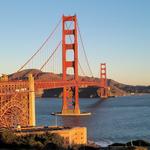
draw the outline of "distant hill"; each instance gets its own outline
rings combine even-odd
[[[123,84],[118,82],[111,79],[108,79],[108,86],[110,86],[111,94],[113,96],[123,96],[132,94],[149,93],[150,93],[150,86],[135,86]],[[9,75],[9,80],[17,80],[15,79],[26,80],[27,78],[29,73],[32,73],[36,80],[47,80],[51,81],[56,80],[61,80],[62,78],[62,74],[57,74],[45,72],[35,69],[28,69],[26,70],[25,70],[15,73]],[[83,98],[93,98],[98,97],[97,90],[99,89],[96,87],[90,87],[86,88],[80,88],[79,92],[79,96]],[[43,97],[61,97],[62,95],[62,89],[51,89],[47,90],[41,90],[36,92],[36,96]],[[85,76],[80,76],[79,79],[83,81],[101,81],[97,78],[94,78]],[[74,77],[71,75],[69,75],[67,76],[68,80],[70,80]]]

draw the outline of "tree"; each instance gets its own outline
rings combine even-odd
[[[14,143],[14,142],[17,138],[17,137],[11,130],[7,129],[3,129],[0,135],[0,142],[4,144],[10,144]]]

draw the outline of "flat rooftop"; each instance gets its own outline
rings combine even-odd
[[[73,128],[77,128],[75,127],[70,127],[56,126],[38,126],[36,127],[27,127],[13,128],[12,130],[16,132],[20,132],[21,130],[22,133],[25,132],[23,133],[28,132],[34,132],[45,131],[43,132],[48,131],[65,130],[68,130]]]

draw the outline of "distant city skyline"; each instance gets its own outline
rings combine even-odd
[[[63,0],[61,1],[47,0],[43,1],[37,0],[29,0],[23,1],[15,0],[11,1],[7,0],[0,0],[0,45],[1,57],[0,62],[1,66],[0,70],[0,74],[5,73],[7,74],[12,73],[18,70],[20,66],[24,64],[26,60],[30,57],[41,44],[53,29],[63,14],[68,15],[72,15],[77,14],[78,19],[84,42],[86,51],[94,76],[99,76],[99,64],[105,62],[107,63],[108,77],[122,83],[134,85],[150,85],[150,71],[149,67],[150,61],[150,8],[149,10],[150,0],[94,0],[90,1],[86,0],[67,1]],[[61,34],[59,33],[58,37],[61,38]]]

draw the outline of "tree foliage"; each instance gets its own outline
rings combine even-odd
[[[13,145],[14,147],[14,145],[18,147],[26,147],[40,149],[47,149],[49,146],[49,149],[51,149],[50,147],[63,149],[62,142],[63,144],[63,138],[56,134],[44,133],[46,134],[38,134],[22,136],[16,136],[11,130],[5,129],[0,133],[0,146]]]

